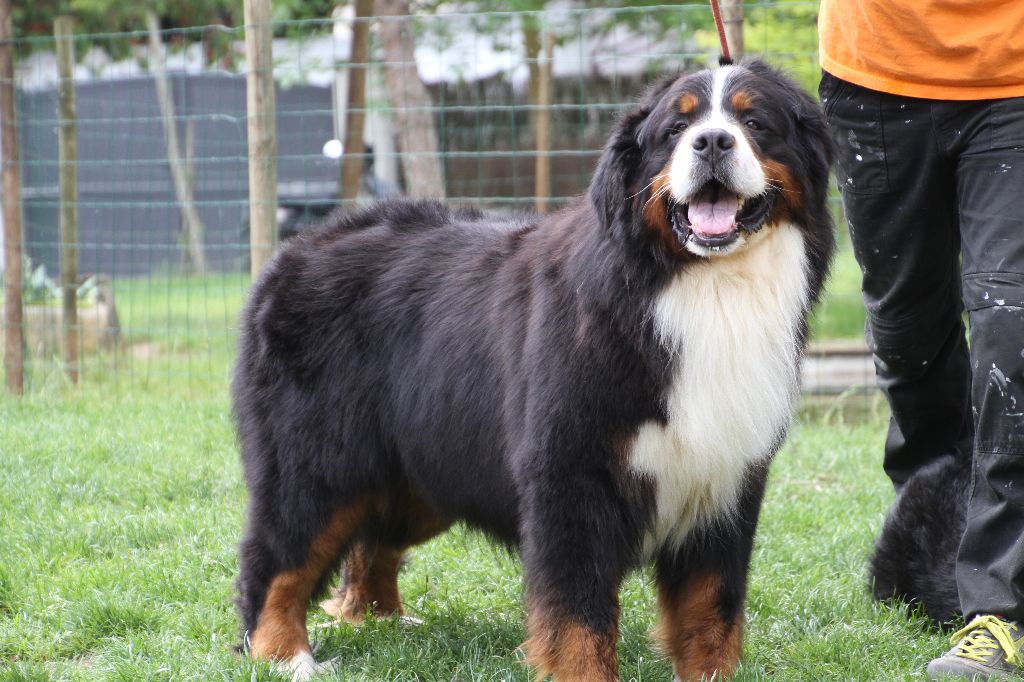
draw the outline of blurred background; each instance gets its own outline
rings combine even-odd
[[[19,343],[23,353],[3,369],[9,387],[17,377],[26,393],[64,392],[76,384],[92,384],[113,397],[145,392],[190,396],[226,392],[237,338],[237,321],[254,269],[280,243],[302,232],[333,210],[400,195],[431,197],[497,211],[554,211],[583,192],[615,119],[658,76],[706,67],[719,57],[718,40],[708,5],[619,2],[600,6],[560,1],[466,2],[282,0],[267,18],[253,22],[235,0],[193,0],[148,4],[101,0],[27,2],[13,8],[13,77],[18,159],[3,158],[21,173],[18,195],[5,184],[4,204],[19,209],[23,250],[13,262],[12,225],[5,224],[6,287],[21,281],[21,321],[8,311],[0,321],[5,343]],[[872,367],[863,345],[859,274],[850,253],[838,198],[832,200],[842,245],[826,297],[815,314],[804,384],[808,404],[859,411],[878,409]],[[817,1],[727,2],[723,2],[733,52],[761,56],[791,73],[812,94],[817,86]],[[272,95],[247,103],[247,79],[272,83]],[[260,124],[277,148],[249,143]],[[249,180],[253,167],[263,173],[264,187],[256,196]],[[253,224],[250,208],[263,206],[267,219]],[[265,62],[250,51],[259,37]],[[11,263],[21,262],[21,276],[12,280]]]

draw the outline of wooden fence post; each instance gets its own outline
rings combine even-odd
[[[4,317],[4,362],[7,389],[13,394],[22,395],[24,390],[24,338],[22,296],[22,257],[21,186],[14,76],[14,54],[11,0],[0,0],[0,129],[2,152],[2,163],[4,251],[4,290],[5,294]]]
[[[543,62],[538,65],[537,73],[539,78],[535,117],[536,151],[535,164],[535,210],[540,213],[547,213],[551,195],[551,118],[553,55],[555,39],[550,29],[545,32],[543,43]]]
[[[722,0],[721,6],[724,26],[731,55],[734,60],[738,60],[745,53],[744,34],[744,11],[743,0]]]
[[[384,69],[385,83],[395,127],[397,148],[404,173],[407,192],[410,196],[426,198],[443,198],[445,194],[445,174],[441,156],[433,103],[429,93],[419,76],[415,59],[415,23],[411,15],[410,0],[375,0],[374,11],[379,20],[377,29],[386,64]]]
[[[64,366],[72,382],[77,385],[80,371],[79,358],[77,294],[78,278],[77,137],[74,74],[75,54],[73,38],[73,19],[69,16],[58,16],[54,22],[54,31],[59,79],[58,91],[59,135],[60,215],[59,229],[61,254],[62,326],[63,337],[62,354]]]
[[[251,275],[254,281],[272,254],[278,239],[276,219],[277,199],[277,155],[275,95],[272,62],[271,0],[245,0],[244,5],[247,65],[247,107],[248,131]]]
[[[350,57],[348,67],[348,94],[346,104],[345,135],[341,168],[341,197],[346,207],[358,197],[365,161],[364,129],[365,125],[366,90],[369,56],[369,20],[373,12],[373,0],[356,0],[352,29],[352,39]]]

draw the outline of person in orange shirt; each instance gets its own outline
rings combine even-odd
[[[874,357],[879,384],[892,409],[883,466],[899,492],[922,489],[908,484],[948,460],[964,472],[965,501],[954,518],[934,518],[918,535],[947,533],[945,546],[955,548],[960,527],[964,528],[955,561],[956,592],[968,626],[954,635],[952,649],[928,665],[929,677],[951,676],[972,679],[1018,675],[1024,670],[1024,417],[1024,3],[1017,0],[923,0],[919,2],[886,2],[882,0],[821,0],[819,20],[822,78],[819,91],[838,153],[836,172],[854,250],[863,272],[863,294],[868,314],[866,336]],[[966,340],[962,313],[969,315],[970,343]],[[906,565],[923,566],[921,559],[906,557]],[[949,497],[959,499],[954,485],[947,485]]]

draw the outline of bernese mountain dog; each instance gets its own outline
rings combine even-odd
[[[872,595],[879,601],[903,601],[921,612],[941,627],[947,628],[959,623],[957,619],[962,613],[956,581],[956,558],[965,527],[972,480],[972,458],[961,453],[942,456],[918,471],[905,482],[887,515],[869,564],[868,576]]]
[[[826,205],[831,149],[819,105],[786,76],[758,59],[663,80],[620,120],[600,158],[587,193],[553,215],[507,217],[428,202],[394,201],[340,217],[282,246],[255,284],[244,314],[232,395],[249,497],[247,528],[240,547],[239,606],[250,655],[284,662],[302,679],[318,671],[307,636],[306,608],[340,562],[346,565],[341,615],[357,622],[369,609],[379,615],[403,612],[396,580],[404,551],[462,521],[519,550],[524,569],[528,663],[559,682],[617,680],[618,589],[629,570],[653,563],[661,620],[656,633],[680,680],[730,673],[740,658],[748,566],[769,462],[784,439],[798,395],[799,366],[810,308],[819,296],[834,247],[833,223]]]

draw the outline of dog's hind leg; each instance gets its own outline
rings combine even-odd
[[[363,622],[368,612],[380,617],[403,612],[397,582],[397,578],[402,559],[402,550],[365,542],[360,542],[352,547],[345,561],[342,584],[334,590],[332,598],[320,603],[323,610],[333,617],[357,624]]]
[[[295,673],[295,679],[303,679],[318,671],[309,643],[306,621],[306,615],[310,600],[351,542],[357,531],[367,517],[368,505],[364,500],[336,509],[321,530],[313,536],[302,558],[283,563],[274,543],[259,536],[256,524],[250,523],[250,532],[242,546],[240,580],[240,605],[248,634],[248,643],[251,655],[257,658],[286,661]]]
[[[320,604],[329,615],[354,623],[361,623],[368,612],[378,617],[405,614],[398,587],[398,576],[405,552],[409,547],[426,541],[447,529],[450,523],[413,492],[407,491],[394,501],[376,526],[366,531],[374,539],[360,540],[354,545],[346,558],[342,585],[334,590],[334,596]]]

